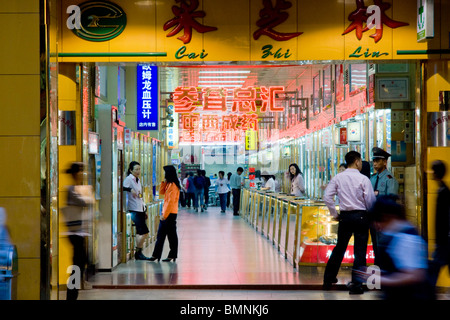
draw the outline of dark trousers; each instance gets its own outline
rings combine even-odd
[[[239,214],[240,204],[240,200],[241,190],[239,189],[232,189],[233,201],[233,213],[234,215],[238,215]]]
[[[373,250],[375,258],[374,259],[374,263],[376,266],[380,266],[379,256],[380,256],[379,252],[378,251],[378,241],[379,233],[376,229],[375,224],[373,221],[370,224],[370,235],[371,237]]]
[[[80,277],[81,275],[80,284],[81,284],[83,280],[84,275],[85,267],[87,263],[87,254],[86,250],[85,237],[76,235],[69,235],[69,239],[73,247],[73,265],[78,266],[80,270]],[[66,300],[76,300],[78,297],[78,289],[76,288],[71,289],[67,288],[67,293]]]
[[[431,286],[435,288],[439,275],[441,268],[447,265],[450,273],[450,239],[448,246],[442,245],[438,245],[435,250],[433,254],[432,259],[429,263],[428,274],[428,279]]]
[[[187,206],[186,205],[186,193],[182,191],[180,191],[179,202],[179,204],[183,207]]]
[[[219,197],[221,209],[222,211],[226,211],[227,205],[227,193],[222,193],[224,194],[219,194]]]
[[[358,275],[358,270],[362,270],[366,265],[366,258],[369,229],[369,221],[367,211],[341,211],[339,218],[339,222],[337,238],[337,244],[333,250],[326,267],[324,275],[324,282],[332,283],[336,278],[344,256],[351,236],[354,235],[354,260],[352,272],[352,282],[357,285],[362,283],[361,279]]]
[[[168,258],[177,258],[178,250],[178,239],[176,225],[177,214],[169,214],[168,218],[160,221],[157,233],[157,237],[155,245],[152,256],[159,259],[161,258],[162,253],[166,236],[168,237],[170,252],[169,250]]]
[[[231,192],[230,190],[227,194],[227,207],[230,207],[231,201]]]
[[[188,192],[186,194],[186,205],[189,209],[191,207],[191,203],[193,206],[194,197],[194,193]]]

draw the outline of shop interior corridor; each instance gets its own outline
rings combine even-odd
[[[225,213],[220,213],[220,207],[208,207],[206,212],[196,212],[192,209],[180,208],[177,221],[177,226],[179,241],[179,254],[176,262],[155,262],[130,260],[125,264],[121,264],[111,272],[98,272],[88,280],[94,289],[131,288],[188,288],[265,289],[320,289],[322,284],[323,267],[302,267],[296,270],[292,264],[282,256],[267,238],[253,228],[239,216],[234,216],[229,208]],[[350,270],[342,269],[339,275],[339,285],[344,286],[350,279]],[[166,258],[169,248],[168,241],[166,239],[162,259]],[[144,252],[147,256],[151,256],[154,241]]]

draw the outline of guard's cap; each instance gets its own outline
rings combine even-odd
[[[372,150],[373,155],[372,158],[375,159],[384,159],[386,160],[392,155],[390,154],[384,150],[380,148],[376,147],[375,146]]]

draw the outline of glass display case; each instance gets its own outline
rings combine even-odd
[[[273,244],[295,267],[299,265],[326,265],[333,249],[337,242],[338,222],[333,220],[326,205],[321,201],[315,201],[277,193],[266,192],[253,189],[244,189],[242,197],[241,214],[245,220],[264,236],[271,240]],[[351,265],[354,259],[353,252],[353,236],[348,245],[342,264]],[[374,254],[370,239],[367,250],[367,264],[374,264]]]

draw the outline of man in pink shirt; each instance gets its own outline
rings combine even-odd
[[[358,271],[366,266],[366,256],[370,222],[368,212],[376,201],[376,198],[370,180],[364,175],[360,173],[362,166],[362,162],[361,155],[355,151],[351,151],[346,154],[345,158],[347,165],[346,170],[336,175],[329,183],[325,191],[323,199],[329,210],[331,215],[339,222],[337,238],[337,243],[330,257],[325,270],[324,277],[323,288],[326,290],[330,289],[331,285],[338,282],[336,278],[348,245],[351,236],[354,235],[354,260],[352,272],[352,279],[349,294],[361,294],[364,292],[361,281],[358,276]],[[339,215],[336,210],[334,196],[339,196]]]

